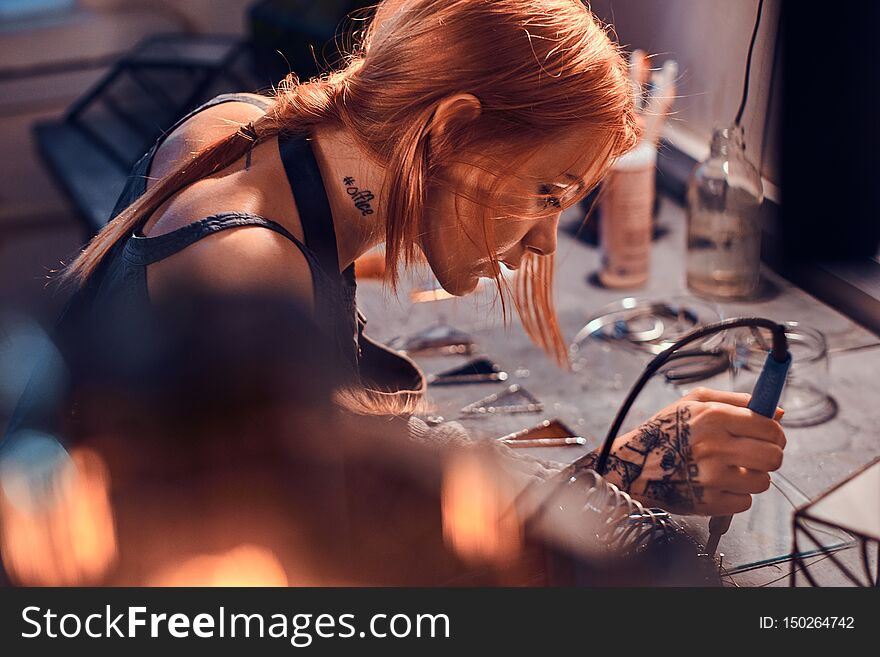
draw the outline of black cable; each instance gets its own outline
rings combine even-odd
[[[756,18],[751,38],[747,56],[747,62],[746,66],[743,91],[741,101],[735,120],[735,125],[739,126],[743,115],[747,100],[749,87],[750,73],[753,52],[760,24],[764,0],[759,0]]]

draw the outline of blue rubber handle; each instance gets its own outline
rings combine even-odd
[[[772,354],[768,354],[762,370],[753,390],[751,399],[748,405],[749,409],[766,417],[773,418],[781,395],[792,360],[791,355],[787,354],[786,360],[781,362],[774,359]]]
[[[752,411],[769,418],[773,418],[781,395],[792,360],[790,353],[786,353],[786,359],[781,362],[774,359],[771,352],[767,357],[760,375],[754,387],[748,407]],[[718,547],[721,536],[728,531],[732,520],[732,516],[713,516],[709,523],[709,536],[707,542],[707,553],[713,557]]]

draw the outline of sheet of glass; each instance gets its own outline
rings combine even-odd
[[[768,491],[753,497],[753,506],[749,510],[734,517],[729,530],[721,539],[718,551],[724,554],[723,566],[729,574],[757,567],[789,560],[795,556],[792,552],[793,540],[793,514],[795,509],[808,503],[810,499],[780,473],[772,473],[772,486]],[[813,545],[798,556],[805,557],[827,550],[842,549],[855,544],[854,538],[845,532],[816,523],[806,523],[821,543],[821,547]],[[689,533],[705,545],[708,535],[708,518],[675,516]]]

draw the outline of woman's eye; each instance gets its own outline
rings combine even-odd
[[[564,190],[557,186],[545,185],[540,185],[539,194],[539,204],[542,209],[557,208],[561,208],[561,202],[560,198]]]

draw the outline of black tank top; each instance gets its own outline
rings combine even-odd
[[[305,243],[299,240],[280,224],[267,218],[246,213],[226,212],[203,218],[171,232],[154,237],[145,237],[141,233],[146,217],[132,233],[113,247],[87,282],[71,299],[60,321],[62,331],[66,317],[79,317],[86,313],[100,317],[134,316],[150,306],[147,284],[147,266],[177,253],[207,236],[228,229],[246,227],[274,231],[284,236],[304,255],[310,269],[314,292],[314,319],[319,328],[328,335],[337,352],[338,360],[352,382],[383,395],[422,396],[426,385],[424,376],[412,361],[368,338],[364,333],[366,320],[356,307],[356,283],[353,265],[339,273],[336,239],[330,208],[318,166],[307,136],[280,136],[278,141],[281,158],[301,220]],[[164,140],[164,136],[136,163],[113,212],[114,217],[144,193],[154,155]],[[7,435],[21,425],[47,425],[34,416],[34,406],[44,410],[48,403],[39,400],[47,383],[36,376],[31,382],[8,427]],[[270,104],[268,99],[242,94],[226,94],[217,97],[180,119],[166,135],[203,109],[227,102],[247,102],[266,110]]]
[[[146,221],[145,217],[127,239],[122,241],[89,282],[89,289],[80,302],[92,305],[92,312],[101,312],[105,304],[148,304],[146,270],[149,265],[170,257],[209,235],[232,228],[251,227],[275,231],[286,238],[302,252],[310,268],[314,290],[316,324],[335,342],[340,360],[353,372],[358,371],[358,321],[355,300],[356,285],[353,266],[339,273],[335,232],[325,191],[315,157],[305,136],[280,136],[279,141],[280,154],[300,216],[305,240],[305,245],[277,222],[252,214],[228,212],[209,216],[157,237],[143,237],[141,231]],[[114,217],[145,192],[152,161],[164,138],[159,140],[135,166],[114,210]],[[213,99],[181,119],[172,130],[202,110],[226,102],[246,102],[267,110],[268,102],[255,96],[228,94]]]

